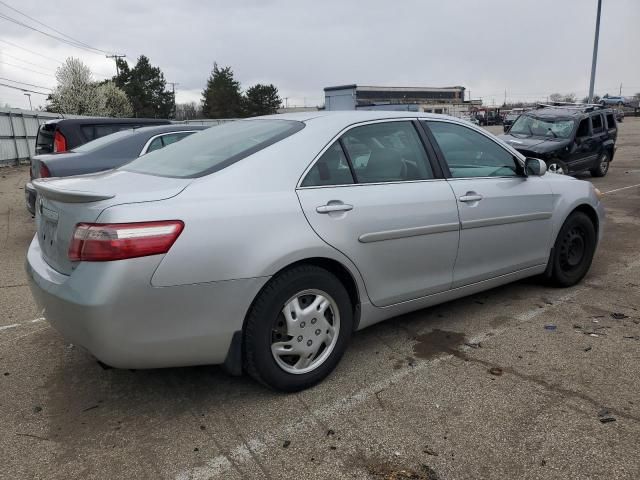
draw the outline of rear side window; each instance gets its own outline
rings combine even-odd
[[[430,179],[434,178],[426,153],[414,126],[411,122],[385,122],[356,127],[346,132],[342,138],[344,146],[351,162],[358,183],[371,183],[405,181]]]
[[[603,125],[602,116],[598,114],[591,117],[592,125],[592,129],[594,134],[600,133],[604,130]]]
[[[146,153],[149,153],[156,150],[163,148],[163,146],[162,137],[157,137],[150,143]]]
[[[210,128],[187,138],[168,150],[160,149],[143,156],[126,165],[123,170],[153,175],[183,178],[191,178],[203,176],[222,169],[279,141],[303,129],[305,123],[288,120],[263,119],[265,120],[239,120]]]
[[[353,184],[353,177],[348,162],[339,142],[337,140],[316,162],[307,174],[301,185],[303,187],[315,186],[338,185]]]
[[[612,113],[608,113],[607,115],[606,113],[607,129],[614,129],[616,128],[616,124],[614,116]]]

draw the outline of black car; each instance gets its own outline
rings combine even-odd
[[[501,139],[527,157],[535,157],[545,161],[549,171],[562,174],[571,174],[588,170],[593,176],[602,177],[608,172],[609,166],[614,157],[617,134],[617,126],[614,111],[594,106],[546,106],[521,114],[507,134],[499,136]]]
[[[36,155],[50,153],[58,153],[68,151],[95,139],[129,128],[146,126],[171,124],[169,120],[157,119],[125,118],[76,118],[72,119],[57,119],[43,123],[38,130],[35,151]]]
[[[207,128],[207,126],[193,125],[172,125],[166,125],[137,128],[131,128],[108,135],[87,143],[67,152],[63,153],[37,155],[31,159],[31,178],[62,177],[84,174],[93,173],[116,168],[142,155],[162,148],[183,139],[192,134]],[[25,197],[27,208],[31,214],[35,214],[36,193],[31,183],[27,183],[25,187]]]

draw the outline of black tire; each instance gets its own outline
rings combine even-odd
[[[560,287],[567,287],[572,286],[582,280],[590,268],[596,248],[596,229],[590,218],[584,212],[573,212],[565,221],[556,239],[551,260],[551,283]]]
[[[607,152],[603,152],[598,158],[598,165],[590,170],[591,175],[594,177],[604,177],[608,172],[610,164],[610,156]]]
[[[548,171],[554,173],[568,175],[569,171],[568,165],[564,162],[558,159],[551,159],[546,162]]]
[[[310,265],[301,265],[282,272],[272,279],[260,293],[254,302],[247,316],[244,332],[243,345],[243,362],[245,371],[257,381],[273,389],[288,392],[300,391],[316,384],[329,375],[339,362],[347,347],[353,330],[353,306],[347,290],[337,277],[325,269]],[[308,290],[316,290],[328,294],[337,307],[338,313],[339,327],[336,340],[326,359],[307,373],[291,373],[286,371],[279,365],[271,351],[271,347],[275,334],[279,338],[283,335],[282,330],[277,330],[284,324],[282,311],[287,301]],[[283,334],[291,343],[295,342],[289,331]],[[306,333],[312,338],[313,332],[310,328]]]

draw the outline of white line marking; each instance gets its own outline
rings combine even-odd
[[[620,191],[632,188],[640,187],[640,184],[635,184],[637,185],[634,185],[623,187],[616,189],[611,190],[609,191],[603,192],[603,196],[604,195],[617,192]]]
[[[13,328],[19,327],[22,324],[17,323],[16,324],[12,324],[3,326],[0,326],[0,331],[7,330]]]
[[[37,323],[45,320],[45,317],[40,317],[30,321],[30,323]]]
[[[205,465],[187,469],[181,472],[176,476],[176,480],[204,480],[220,478],[224,478],[224,473],[230,471],[234,465],[245,464],[253,460],[253,455],[260,455],[269,448],[281,443],[282,439],[296,434],[321,422],[327,422],[339,415],[347,413],[356,406],[371,398],[378,392],[386,389],[398,381],[410,375],[415,374],[432,367],[436,364],[453,357],[453,355],[444,355],[431,360],[418,363],[410,369],[402,370],[347,397],[341,398],[327,406],[312,410],[305,417],[290,423],[278,429],[274,432],[267,432],[251,439],[245,444],[240,445],[230,450],[228,454],[221,454],[206,461]]]

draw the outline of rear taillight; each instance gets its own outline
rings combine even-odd
[[[51,176],[50,170],[48,168],[45,164],[41,163],[40,162],[39,174],[39,178],[46,178]]]
[[[67,146],[66,139],[63,134],[60,133],[60,131],[56,130],[54,136],[54,146],[53,151],[56,153],[63,152],[67,151]]]
[[[159,221],[135,223],[101,224],[78,223],[76,226],[68,254],[70,261],[111,261],[167,253],[184,228],[184,222],[177,220],[172,221]]]

